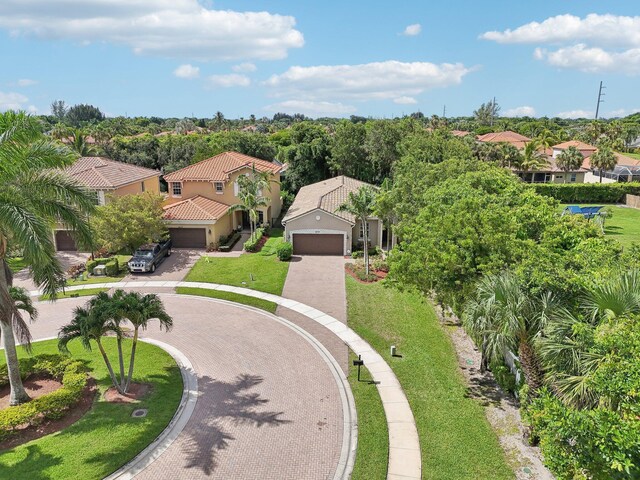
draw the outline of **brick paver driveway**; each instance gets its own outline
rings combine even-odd
[[[172,249],[171,256],[165,258],[153,273],[129,273],[122,281],[149,280],[179,281],[183,280],[198,259],[205,253],[204,250],[192,249],[181,249]]]
[[[173,345],[188,357],[197,373],[199,396],[194,413],[178,438],[162,455],[136,478],[143,479],[198,479],[202,478],[229,479],[330,479],[336,470],[342,445],[343,419],[339,390],[329,367],[310,343],[291,329],[257,312],[200,298],[174,295],[160,295],[176,324],[170,333],[160,332],[152,326],[144,335]],[[31,326],[35,339],[54,336],[58,328],[70,318],[72,309],[85,302],[86,298],[60,300],[55,303],[38,303],[39,320]]]

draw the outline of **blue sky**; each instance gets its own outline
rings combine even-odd
[[[212,117],[217,110],[232,118],[301,112],[311,116],[361,116],[388,117],[418,111],[428,114],[441,114],[445,104],[448,116],[466,115],[495,95],[505,115],[593,116],[600,79],[607,87],[601,114],[618,117],[640,110],[640,20],[636,1],[493,1],[437,2],[415,1],[282,1],[112,0],[1,0],[0,5],[0,53],[4,67],[0,72],[0,109],[19,108],[46,114],[53,99],[94,104],[111,116],[123,115]]]

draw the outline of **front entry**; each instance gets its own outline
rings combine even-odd
[[[250,229],[250,219],[249,212],[244,210],[242,212],[242,226],[243,230],[247,230]]]

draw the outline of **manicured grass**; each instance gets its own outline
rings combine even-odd
[[[131,259],[131,255],[115,255],[118,259],[120,267],[120,270],[117,276],[97,276],[89,275],[86,271],[81,278],[77,280],[73,279],[69,279],[67,282],[68,286],[82,285],[85,284],[106,283],[119,282],[129,273],[127,267],[127,262]]]
[[[194,295],[221,299],[243,304],[262,309],[274,314],[277,307],[276,303],[261,299],[230,292],[187,287],[178,287],[175,291],[179,294]]]
[[[354,468],[351,478],[353,480],[369,480],[386,478],[388,461],[388,430],[385,416],[381,400],[375,385],[370,383],[371,377],[366,367],[362,367],[360,383],[357,379],[357,367],[353,366],[352,360],[358,358],[350,352],[348,378],[355,401],[358,419],[358,441]]]
[[[277,295],[281,295],[289,266],[289,262],[280,262],[277,257],[275,251],[276,246],[283,241],[281,229],[272,229],[270,237],[260,252],[256,253],[246,253],[238,257],[223,258],[219,257],[203,257],[198,260],[186,277],[185,281],[216,283],[249,288]]]
[[[605,207],[613,213],[613,217],[605,219],[605,235],[617,239],[625,248],[634,242],[640,242],[640,210],[632,208],[613,205],[605,205]],[[588,206],[592,204],[578,204],[581,206]],[[597,204],[598,207],[604,204]],[[562,205],[563,209],[566,205]]]
[[[92,296],[104,291],[109,290],[105,288],[93,288],[91,289],[86,289],[77,291],[59,292],[55,299],[70,298],[86,296]],[[42,295],[38,300],[45,301],[50,299],[50,295]]]
[[[22,257],[11,257],[6,259],[9,266],[13,273],[15,273],[27,267],[27,266]]]
[[[453,480],[476,479],[510,479],[514,477],[495,433],[486,419],[483,407],[475,400],[468,397],[466,385],[458,366],[454,347],[437,319],[432,307],[418,293],[398,291],[381,283],[361,284],[348,275],[346,279],[349,325],[378,351],[392,367],[408,398],[416,421],[421,444],[423,479],[449,479]],[[390,345],[396,345],[403,358],[391,358],[389,350]]]
[[[639,159],[640,161],[640,153],[624,153],[623,155],[636,159]]]
[[[95,401],[92,409],[81,419],[66,429],[12,449],[0,452],[0,477],[16,479],[50,479],[83,480],[100,479],[114,471],[134,457],[159,435],[174,415],[182,394],[182,380],[180,372],[172,357],[158,347],[140,341],[136,357],[135,381],[152,383],[154,387],[151,393],[138,403],[128,404],[107,403],[100,397]],[[90,352],[85,351],[78,341],[69,344],[72,356],[86,362],[97,382],[101,395],[110,385],[106,369],[97,349]],[[33,354],[57,353],[57,340],[33,343]],[[104,343],[112,360],[117,362],[115,338],[105,338]],[[131,418],[131,412],[138,408],[148,408],[149,416],[142,418]],[[19,349],[19,356],[27,356],[23,349]],[[127,341],[125,345],[127,353],[130,346]]]

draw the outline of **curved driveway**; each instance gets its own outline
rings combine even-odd
[[[136,477],[142,479],[178,478],[185,479],[213,478],[218,479],[332,479],[339,462],[343,439],[343,415],[339,389],[330,367],[311,343],[295,331],[266,315],[237,306],[188,296],[161,295],[168,311],[174,318],[174,329],[169,333],[159,331],[152,326],[143,336],[165,342],[181,350],[190,360],[197,375],[199,396],[193,415],[174,443],[154,462]],[[73,308],[86,302],[85,298],[38,303],[39,320],[31,326],[34,339],[55,336],[59,327],[70,319]]]

